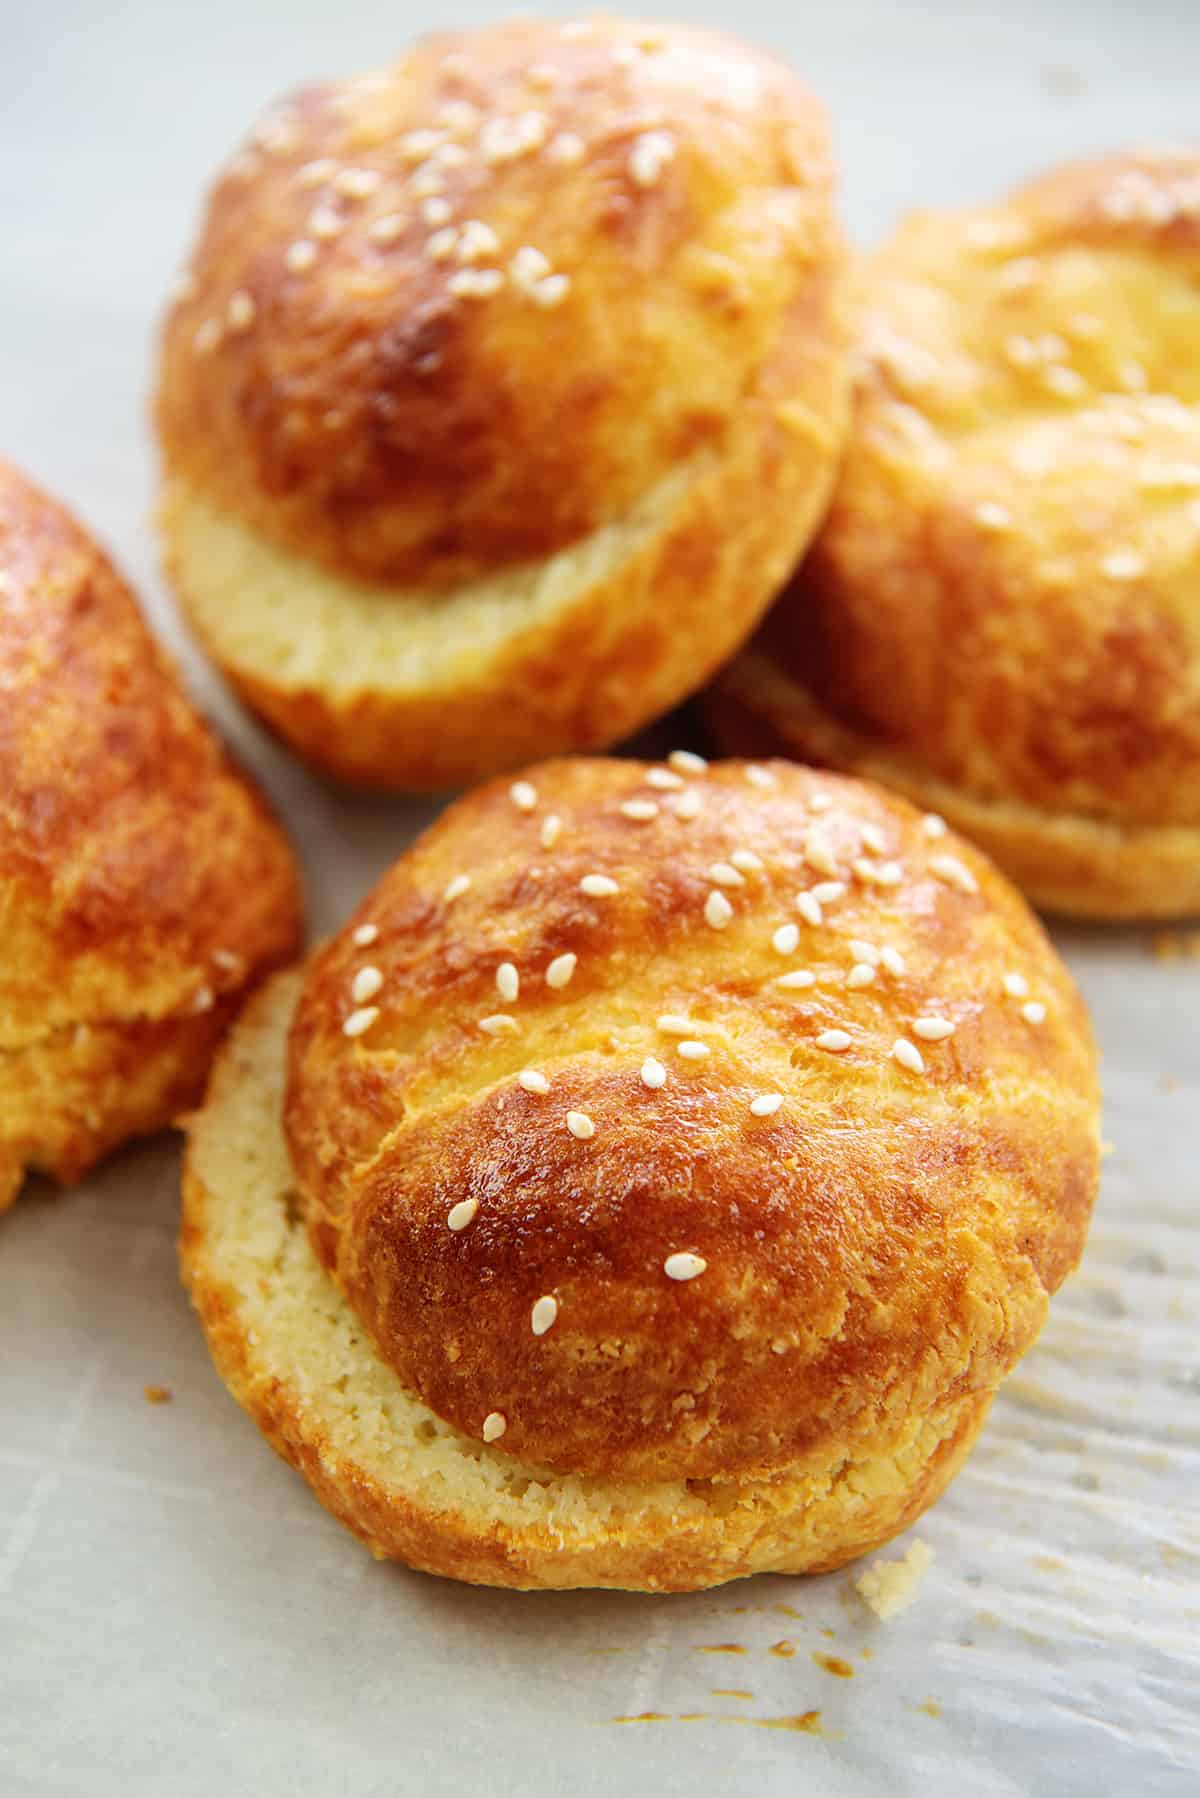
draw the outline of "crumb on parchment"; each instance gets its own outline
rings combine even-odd
[[[171,1390],[163,1385],[155,1384],[147,1384],[144,1388],[144,1397],[147,1403],[154,1405],[160,1405],[170,1402],[173,1396]]]
[[[872,1563],[855,1581],[855,1589],[866,1605],[882,1620],[887,1620],[907,1607],[915,1597],[920,1583],[934,1560],[933,1550],[919,1538],[913,1542],[902,1559],[893,1561],[879,1560]]]

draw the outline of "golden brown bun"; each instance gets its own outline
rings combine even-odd
[[[1080,1254],[1097,1177],[1097,1098],[1093,1049],[1081,1000],[1029,909],[982,857],[879,790],[779,763],[764,771],[733,762],[687,778],[632,762],[573,760],[531,770],[532,792],[495,781],[454,806],[392,869],[343,931],[312,960],[293,1029],[285,1125],[314,1247],[406,1389],[464,1434],[478,1439],[491,1413],[506,1419],[502,1449],[529,1462],[622,1483],[796,1475],[833,1459],[888,1460],[912,1420],[990,1393],[1039,1331],[1048,1299]],[[677,1255],[701,1257],[699,1278],[671,1278]],[[657,1089],[640,1072],[650,1057],[666,1072]],[[811,971],[811,986],[779,985],[789,971]],[[751,1109],[763,1094],[781,1097],[771,1116]],[[584,1140],[571,1132],[574,1113],[595,1127]]]
[[[251,980],[296,952],[301,933],[298,880],[287,843],[257,793],[231,765],[180,690],[173,670],[151,639],[128,588],[98,548],[65,510],[0,461],[0,1119],[0,1209],[15,1197],[27,1167],[72,1180],[119,1140],[161,1127],[197,1095],[218,1040]]]
[[[833,505],[811,555],[752,646],[721,682],[715,720],[727,747],[823,761],[888,781],[972,834],[1040,905],[1093,917],[1175,916],[1200,909],[1200,357],[1200,153],[1166,152],[1101,159],[1054,172],[986,212],[917,215],[860,273],[860,384],[852,439]]]
[[[960,1391],[930,1415],[909,1414],[883,1453],[848,1454],[829,1443],[780,1475],[634,1485],[555,1473],[460,1433],[421,1403],[373,1351],[357,1317],[316,1259],[303,1223],[281,1121],[287,1033],[301,982],[295,973],[276,977],[247,1007],[218,1059],[206,1104],[190,1121],[184,1184],[183,1270],[219,1372],[278,1452],[304,1475],[323,1504],[377,1554],[470,1582],[519,1588],[601,1586],[683,1591],[765,1571],[818,1573],[872,1549],[915,1520],[960,1467],[988,1410],[990,1392]]]
[[[364,784],[425,787],[463,781],[551,749],[609,744],[697,687],[745,636],[793,566],[825,505],[846,420],[847,360],[837,287],[843,264],[824,115],[784,67],[728,37],[683,27],[594,20],[581,28],[519,22],[429,38],[386,72],[301,93],[266,123],[217,183],[191,267],[166,325],[157,405],[166,476],[163,517],[169,565],[196,627],[241,691],[298,750],[337,775]],[[487,294],[454,291],[481,276],[500,285]]]

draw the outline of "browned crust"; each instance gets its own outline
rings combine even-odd
[[[160,1127],[197,1094],[230,1005],[257,977],[295,952],[301,931],[299,883],[289,847],[260,795],[231,763],[183,695],[174,672],[146,630],[130,592],[95,544],[64,510],[0,462],[0,918],[4,947],[0,978],[0,1186],[13,1197],[26,1164],[72,1179],[122,1137]]]
[[[993,1388],[1041,1328],[1047,1297],[1079,1258],[1095,1187],[1098,1150],[1094,1053],[1081,1000],[1041,930],[1007,882],[956,839],[930,841],[910,807],[874,789],[777,763],[769,792],[750,785],[736,762],[709,770],[698,820],[628,821],[619,805],[654,792],[637,762],[570,761],[534,768],[538,811],[522,814],[499,781],[458,802],[384,878],[354,920],[379,927],[368,950],[346,929],[314,959],[294,1026],[286,1122],[316,1244],[405,1386],[468,1435],[495,1409],[509,1420],[503,1447],[524,1460],[622,1479],[702,1478],[777,1469],[828,1445],[875,1443],[905,1418]],[[848,875],[866,830],[880,830],[905,879],[885,892],[856,883],[785,960],[771,940],[815,875],[805,861],[816,828]],[[719,934],[704,921],[709,867],[740,846],[764,865],[731,895],[736,916]],[[929,1013],[957,1023],[951,1043],[923,1044],[927,1072],[915,1078],[891,1060],[891,1044]],[[369,964],[383,975],[377,1024],[352,1043],[343,1034],[355,971]],[[847,992],[854,939],[900,951],[905,975]],[[700,1019],[711,1058],[685,1064],[654,1022],[663,1011]],[[703,1256],[708,1271],[691,1285],[665,1278],[664,1256],[681,1249]],[[1001,985],[1013,969],[1048,1013],[1035,1029]],[[931,862],[949,853],[969,866],[979,890],[965,893],[937,878]],[[567,950],[580,958],[569,989],[550,991],[542,970]],[[496,968],[508,959],[521,971],[521,996],[509,1006],[496,995]],[[818,970],[815,988],[783,993],[774,978],[792,964]],[[548,1335],[532,1336],[531,1306],[550,1293],[561,1309]],[[519,1035],[486,1036],[477,1020],[498,1010],[516,1013]],[[668,1085],[651,1092],[637,1071],[648,1053],[668,1065]],[[586,872],[609,874],[619,893],[590,900],[578,887]],[[467,1231],[447,1230],[449,1208],[472,1197],[480,1209]],[[769,1119],[749,1115],[752,1096],[782,1090],[786,1104]],[[515,1077],[526,1066],[548,1074],[550,1095],[523,1092]],[[845,1026],[853,1043],[839,1056],[816,1045],[821,1031]],[[553,852],[539,850],[540,819],[554,812],[564,823]],[[594,1119],[595,1138],[579,1143],[565,1128],[570,1109]],[[447,882],[470,870],[470,891],[447,903]]]

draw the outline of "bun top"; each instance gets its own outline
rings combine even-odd
[[[679,26],[595,19],[572,24],[514,23],[428,38],[386,71],[300,93],[267,118],[221,176],[165,330],[158,414],[168,467],[280,542],[359,577],[436,586],[544,556],[628,515],[668,475],[720,450],[748,398],[813,409],[789,428],[822,429],[844,364],[832,289],[843,258],[832,211],[832,167],[823,113],[787,68],[727,36]]]
[[[0,460],[0,919],[0,1048],[14,1050],[65,1026],[117,1018],[154,1020],[178,1012],[207,1010],[224,991],[244,987],[249,973],[286,958],[295,948],[301,922],[298,882],[287,842],[257,795],[232,767],[181,691],[174,671],[155,644],[127,587],[93,541],[66,511]]]
[[[440,1416],[536,1465],[639,1481],[769,1470],[871,1433],[875,1444],[953,1397],[989,1389],[1036,1335],[1047,1301],[1081,1250],[1097,1175],[1097,1098],[1093,1049],[1080,997],[1024,902],[978,853],[882,790],[784,763],[699,765],[685,756],[680,767],[601,759],[549,763],[462,799],[387,874],[345,929],[314,958],[293,1026],[285,1123],[313,1241],[401,1380]]]
[[[812,554],[769,626],[772,645],[832,710],[985,799],[1008,797],[1038,809],[1141,825],[1200,823],[1200,247],[1200,150],[1161,151],[1107,157],[1054,171],[987,210],[914,216],[859,273],[860,346],[855,420],[834,503]]]

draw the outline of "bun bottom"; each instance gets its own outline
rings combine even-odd
[[[357,1316],[321,1267],[309,1245],[281,1123],[287,1034],[303,977],[296,972],[276,977],[251,1001],[217,1061],[205,1106],[190,1120],[184,1186],[181,1268],[220,1376],[281,1456],[306,1477],[320,1501],[379,1557],[477,1584],[523,1589],[597,1587],[686,1592],[765,1571],[825,1572],[877,1547],[913,1522],[960,1469],[986,1415],[991,1394],[971,1394],[933,1416],[906,1419],[871,1458],[824,1453],[770,1477],[635,1484],[572,1476],[532,1466],[458,1432],[423,1405],[378,1358]]]
[[[728,754],[758,758],[777,756],[834,769],[878,782],[927,810],[940,813],[953,828],[979,845],[1039,909],[1054,915],[1103,922],[1165,921],[1200,913],[1200,827],[1135,826],[1069,813],[1051,813],[1013,801],[982,799],[949,784],[914,759],[847,726],[822,707],[809,689],[776,665],[766,653],[752,645],[724,670],[703,701],[704,713],[717,740]]]

